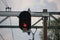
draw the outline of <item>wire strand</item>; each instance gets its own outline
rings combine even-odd
[[[6,0],[1,0],[1,1],[7,8],[9,6]]]
[[[1,34],[0,35],[3,40],[5,40]]]

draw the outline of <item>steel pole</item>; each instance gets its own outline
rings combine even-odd
[[[43,30],[44,36],[44,40],[47,40],[47,19],[49,18],[45,17],[43,19]]]
[[[45,16],[43,18],[43,30],[44,40],[47,40],[47,22],[48,18],[49,17]],[[43,12],[46,13],[47,13],[47,9],[44,9]]]

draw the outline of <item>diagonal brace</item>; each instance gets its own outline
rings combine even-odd
[[[51,14],[52,19],[53,18],[58,22],[60,22],[60,20],[59,20],[53,16]]]
[[[41,19],[40,19],[35,23],[31,26],[33,26],[37,24],[37,23],[43,19],[42,17]]]
[[[1,21],[0,20],[0,24],[8,18],[10,16],[8,16]]]

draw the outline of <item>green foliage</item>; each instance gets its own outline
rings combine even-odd
[[[54,20],[51,20],[50,23],[51,26],[60,26],[60,18],[59,16],[58,21]]]
[[[59,30],[60,29],[48,29],[47,32],[47,40],[60,40],[59,35],[60,37]],[[50,20],[50,26],[56,26],[56,27],[60,26],[60,17],[56,19],[58,19],[58,21],[56,20]],[[40,36],[42,40],[43,40],[43,29],[40,33],[41,36]],[[48,20],[48,22],[49,22],[49,21]]]

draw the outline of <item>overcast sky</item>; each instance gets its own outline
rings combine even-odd
[[[14,11],[20,11],[27,10],[29,7],[31,10],[32,11],[42,11],[44,9],[48,9],[48,11],[54,11],[52,12],[56,11],[60,11],[60,0],[0,0],[0,11],[5,11],[5,7],[8,6],[12,8],[11,10]],[[29,37],[27,34],[28,33],[23,33],[22,30],[18,29],[20,28],[16,29],[14,29],[8,28],[10,29],[6,28],[8,29],[4,28],[0,28],[0,40],[4,40],[1,38],[3,37],[5,40],[13,40],[12,34],[12,30],[13,30],[14,38],[14,40],[25,40],[32,39],[32,33]],[[11,17],[9,18],[0,24],[1,25],[10,25],[10,18],[11,20],[11,24],[12,22],[11,26],[12,25],[18,25],[19,22],[17,17]],[[39,29],[36,34],[35,36],[35,40],[40,40],[39,33],[40,29]],[[34,23],[39,19],[41,18],[36,17],[38,18],[32,18],[32,25]],[[40,25],[41,24],[42,26],[42,21],[40,22],[36,25]],[[0,17],[0,21],[4,18],[6,17]],[[2,37],[1,36],[2,34]]]

